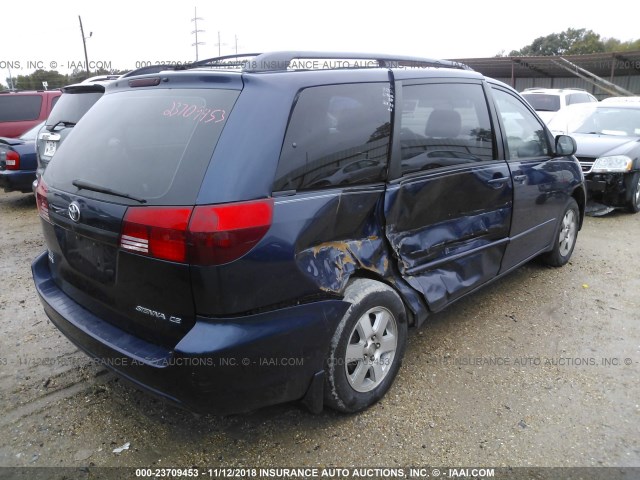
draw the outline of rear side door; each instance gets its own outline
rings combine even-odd
[[[450,302],[497,276],[508,239],[511,220],[513,187],[509,169],[496,140],[485,88],[481,80],[440,81],[408,80],[396,83],[395,135],[392,148],[392,167],[397,179],[391,182],[385,196],[386,235],[395,254],[399,272],[407,282],[424,295],[431,310],[439,310]]]
[[[513,179],[514,201],[510,239],[501,268],[502,273],[536,256],[548,247],[553,239],[559,216],[567,200],[568,182],[573,179],[573,173],[567,170],[571,167],[568,162],[553,158],[552,150],[546,129],[523,100],[515,93],[497,85],[492,85],[492,91],[505,141],[504,150]]]

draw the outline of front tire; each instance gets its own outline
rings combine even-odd
[[[640,172],[637,172],[631,176],[628,189],[629,191],[626,209],[631,213],[638,213],[640,210]]]
[[[399,370],[406,346],[407,336],[407,324],[405,307],[397,293],[390,287],[380,282],[367,279],[356,279],[349,284],[345,291],[344,299],[351,304],[338,326],[333,336],[325,370],[324,400],[326,405],[341,412],[352,413],[368,408],[382,398],[391,386]]]
[[[542,260],[548,265],[558,267],[565,265],[569,260],[574,249],[578,233],[579,217],[579,208],[575,200],[571,197],[564,211],[559,228],[558,233],[555,239],[553,249],[549,252],[543,255]]]

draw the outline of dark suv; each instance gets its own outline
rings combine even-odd
[[[79,123],[43,175],[36,194],[48,250],[33,262],[34,281],[48,316],[77,346],[136,384],[190,409],[229,413],[300,399],[314,412],[326,405],[344,412],[360,411],[380,399],[391,386],[404,354],[408,330],[456,300],[538,256],[556,267],[569,261],[583,217],[586,193],[572,138],[552,135],[516,91],[453,62],[374,55],[280,52],[254,56],[245,61],[224,57],[194,64],[190,68],[117,80]]]
[[[82,117],[104,93],[105,87],[111,80],[87,81],[61,88],[63,94],[51,112],[45,123],[45,127],[39,133],[36,144],[38,164],[37,178],[39,178],[60,145]]]
[[[158,65],[135,70],[123,75],[102,75],[89,78],[79,83],[63,87],[61,90],[63,94],[51,112],[46,121],[45,128],[39,133],[36,145],[37,151],[37,179],[41,176],[58,148],[84,115],[97,101],[104,93],[106,85],[119,78],[125,78],[136,74],[151,73],[157,73],[162,67]],[[33,184],[34,192],[37,185],[37,180]]]

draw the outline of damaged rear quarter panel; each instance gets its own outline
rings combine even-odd
[[[389,258],[380,215],[380,207],[385,189],[381,187],[373,190],[350,192],[324,196],[317,206],[317,210],[302,227],[299,235],[295,242],[295,261],[300,271],[323,291],[339,295],[344,289],[350,277],[358,270],[370,271],[376,276],[385,278],[389,276]]]

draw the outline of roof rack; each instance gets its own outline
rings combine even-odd
[[[253,58],[262,55],[259,53],[248,53],[244,54],[237,54],[215,57],[194,62],[185,66],[188,68],[192,68],[206,66],[232,68],[242,68],[246,65],[247,61],[242,61],[241,59]]]
[[[240,54],[216,57],[195,62],[187,67],[192,68],[206,66],[232,68],[241,68],[245,72],[253,73],[260,72],[271,72],[286,71],[291,68],[295,70],[350,68],[400,68],[404,67],[423,68],[453,68],[467,70],[473,70],[466,65],[458,62],[452,61],[418,57],[381,54],[342,52],[290,51],[275,51],[277,52]],[[296,68],[295,59],[314,60],[353,60],[355,64],[344,63],[337,66],[308,66],[303,62],[300,68]],[[369,62],[376,62],[372,66]]]
[[[586,89],[574,87],[555,88],[547,87],[528,87],[523,90],[523,92],[529,91],[544,90],[548,90],[567,91],[565,90],[578,91],[585,92],[589,93]]]

